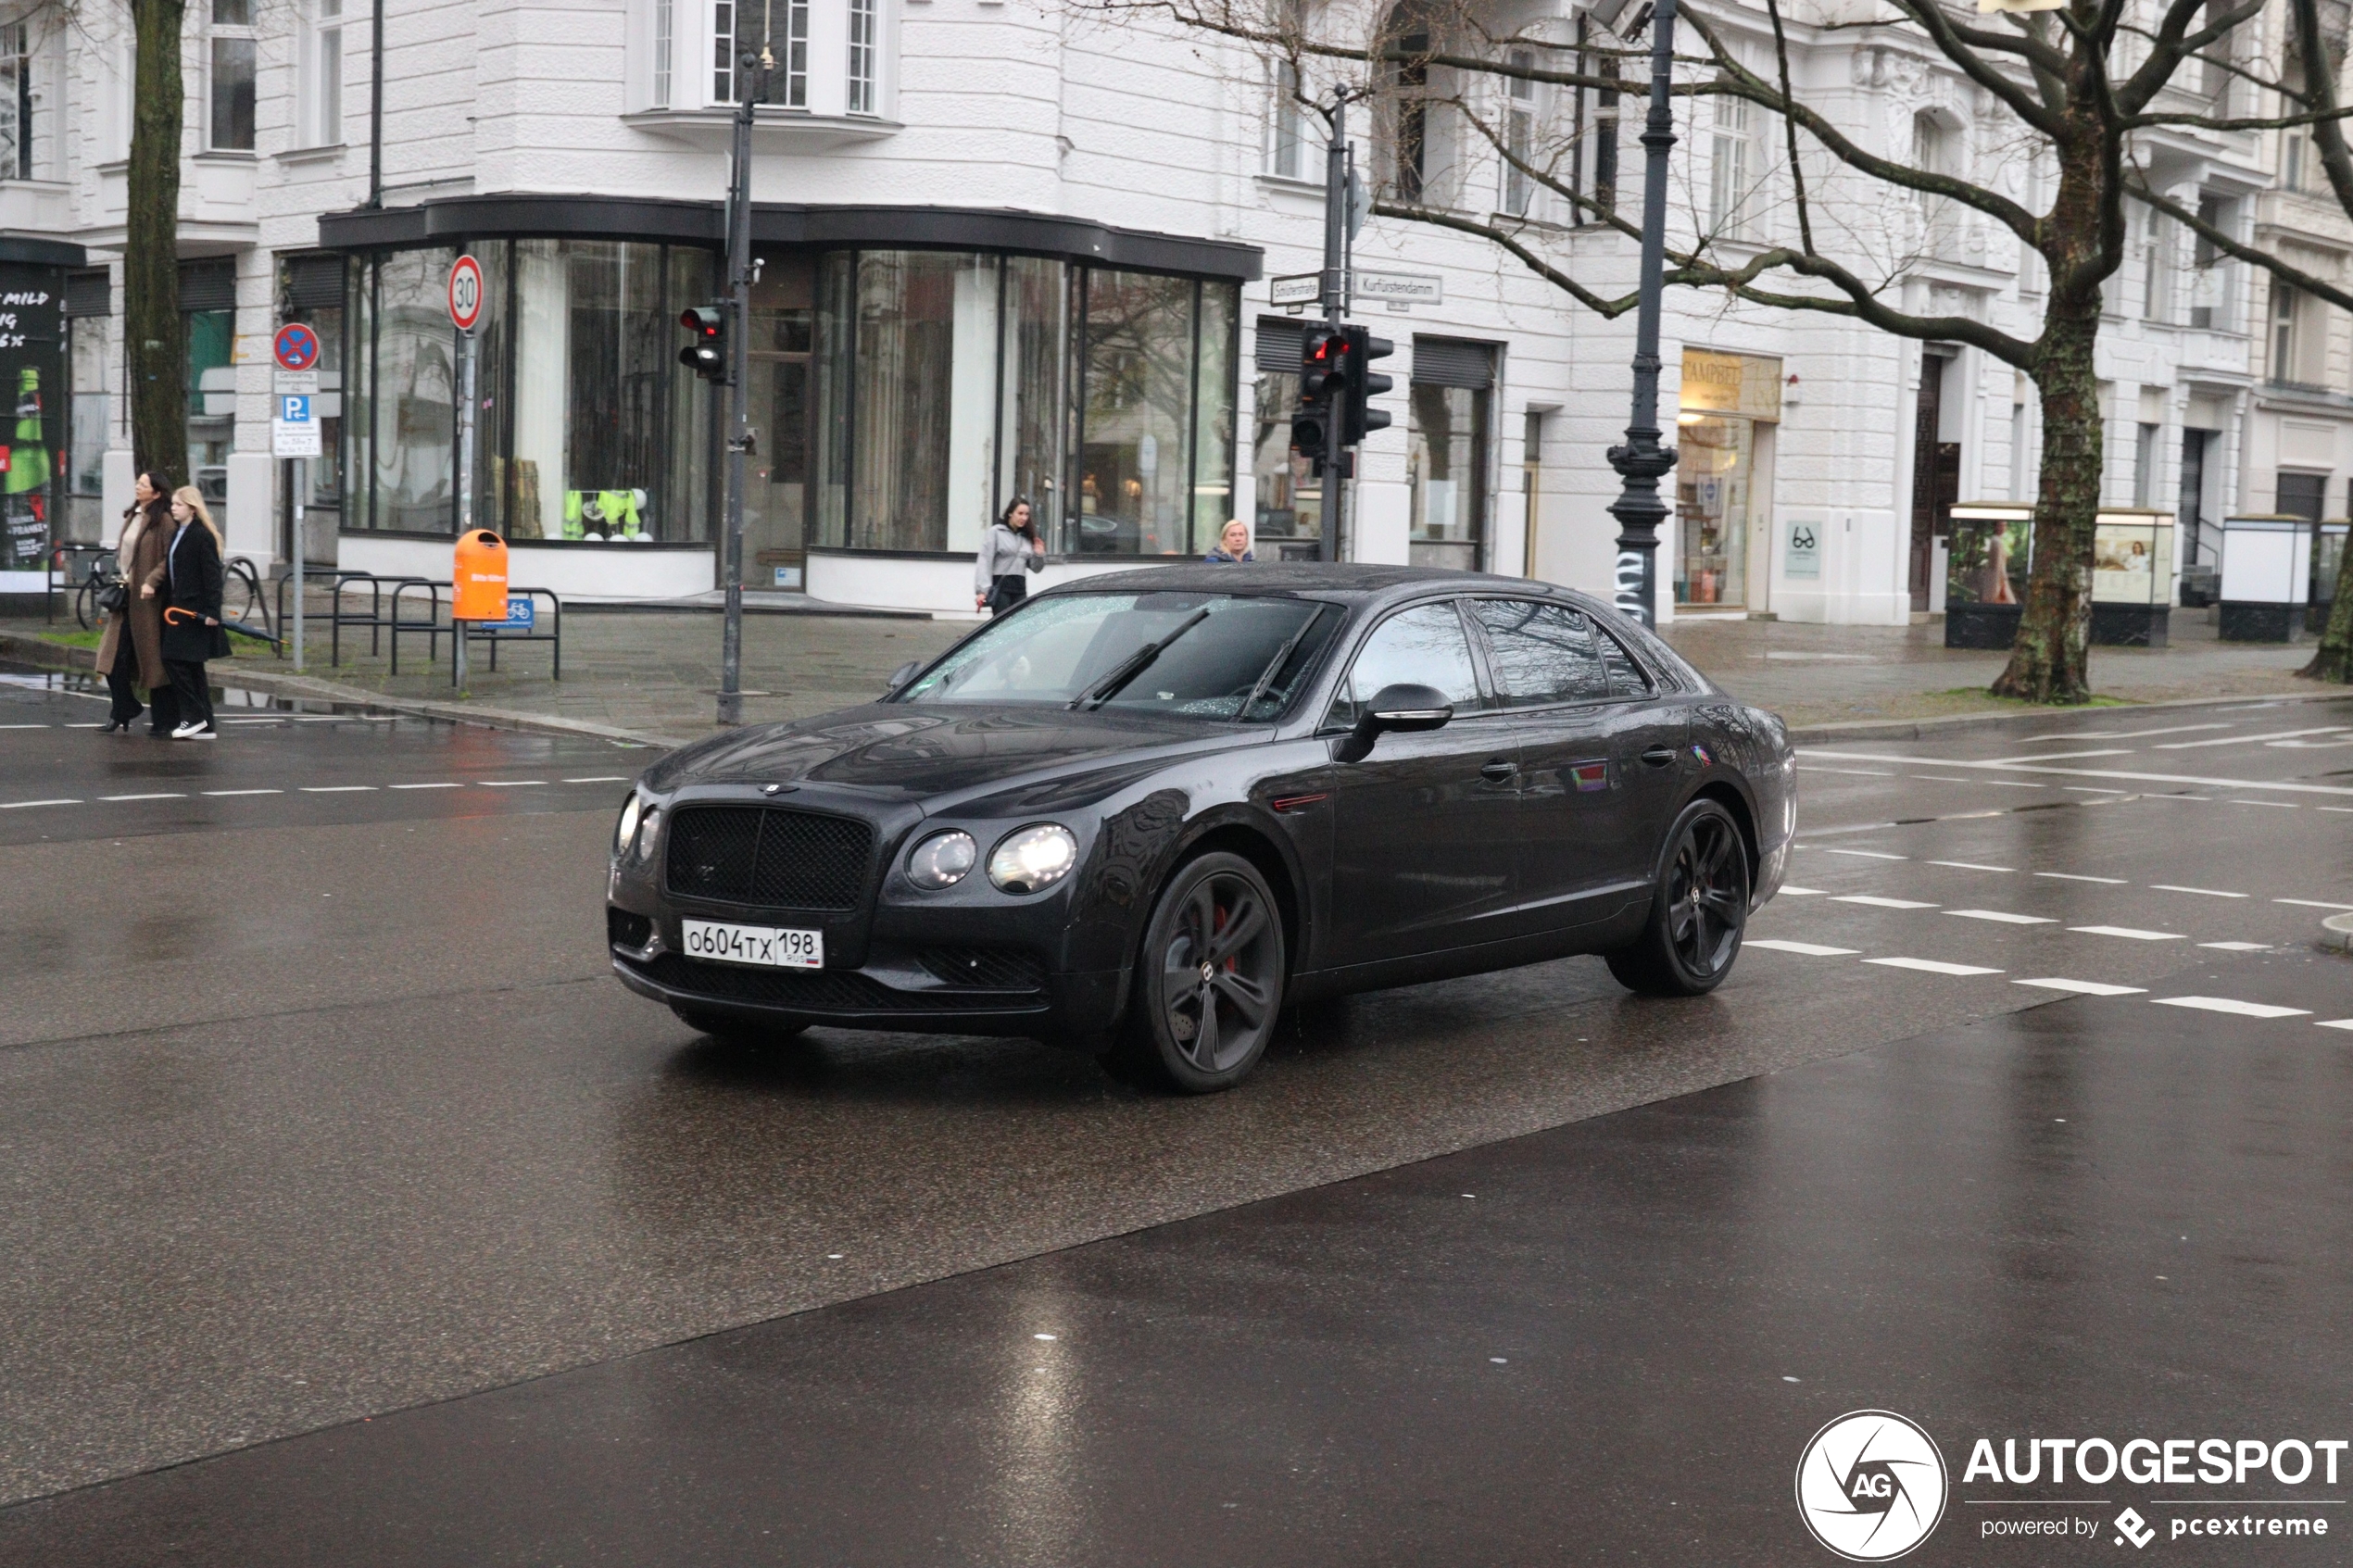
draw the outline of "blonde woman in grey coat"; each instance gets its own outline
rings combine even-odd
[[[1032,507],[1026,497],[1015,496],[1007,506],[1001,518],[988,529],[978,552],[975,576],[976,607],[1000,615],[1022,603],[1026,597],[1026,573],[1040,572],[1045,563],[1044,545],[1032,521]]]

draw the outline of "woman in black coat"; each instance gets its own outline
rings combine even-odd
[[[173,493],[170,508],[173,532],[162,562],[142,585],[142,596],[159,596],[163,601],[162,659],[177,701],[181,720],[172,739],[217,740],[205,663],[208,659],[230,657],[227,631],[220,624],[224,580],[222,539],[197,488],[184,485]]]

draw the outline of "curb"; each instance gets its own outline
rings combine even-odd
[[[2289,704],[2353,699],[2353,687],[2324,687],[2321,690],[2273,694],[2246,694],[2126,704],[2115,707],[2052,708],[2029,712],[1995,711],[1939,716],[1908,721],[1866,720],[1790,727],[1791,744],[1801,746],[1856,739],[1933,740],[1952,732],[2046,719],[2103,714],[2145,713],[2175,709],[2268,703]]]
[[[220,684],[275,696],[304,698],[516,732],[585,736],[671,750],[687,742],[583,720],[384,695],[313,677],[237,671],[224,672]],[[11,633],[0,633],[0,657],[52,668],[94,671],[94,650],[57,645]]]

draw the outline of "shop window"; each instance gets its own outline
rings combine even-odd
[[[95,503],[103,488],[104,457],[109,442],[112,404],[106,384],[112,346],[110,278],[103,268],[68,274],[66,292],[67,366],[70,400],[65,466],[69,501],[76,538],[97,538],[102,522]]]
[[[1066,519],[1062,551],[1073,554],[1152,555],[1189,553],[1189,466],[1185,458],[1193,395],[1193,284],[1188,280],[1101,270],[1085,274],[1084,395],[1077,469],[1077,516]]]
[[[1206,287],[1201,291],[1198,316],[1193,409],[1196,425],[1191,504],[1194,528],[1187,550],[1203,550],[1218,537],[1225,522],[1233,516],[1238,336],[1238,299],[1232,292]]]
[[[255,145],[257,40],[252,27],[254,0],[213,0],[210,21],[208,93],[209,102],[209,148],[218,151],[252,151]]]
[[[454,535],[455,336],[448,320],[445,282],[455,251],[437,248],[389,253],[365,260],[351,297],[352,339],[360,361],[349,390],[349,449],[359,506],[346,516],[346,527]]]
[[[953,253],[869,252],[857,257],[852,427],[853,451],[849,545],[853,548],[976,550],[988,518],[992,495],[999,283],[997,257]]]
[[[781,5],[765,4],[762,0],[717,0],[713,6],[712,104],[730,105],[736,101],[735,77],[740,54],[759,55],[764,44],[771,49],[774,64],[763,102],[775,107],[807,107],[809,0],[783,0]]]
[[[32,24],[22,19],[0,25],[0,178],[22,180],[35,179],[35,98]]]
[[[1000,397],[1006,413],[1005,464],[991,511],[1000,511],[1015,496],[1028,498],[1042,530],[1063,514],[1069,399],[1067,382],[1072,355],[1071,327],[1074,279],[1062,262],[1013,257],[1006,261],[1003,383]]]
[[[1322,482],[1292,447],[1292,420],[1299,395],[1302,330],[1298,320],[1261,317],[1255,328],[1255,375],[1252,455],[1256,508],[1252,534],[1260,558],[1315,558],[1322,533]]]
[[[1416,338],[1408,409],[1409,558],[1415,563],[1478,571],[1485,563],[1492,355],[1490,345],[1419,337]]]
[[[1754,463],[1753,425],[1748,420],[1718,416],[1685,414],[1679,417],[1676,473],[1679,545],[1674,586],[1678,603],[1700,606],[1742,603],[1744,589],[1749,476]]]
[[[327,540],[341,508],[344,412],[345,317],[344,258],[336,255],[302,254],[279,257],[276,281],[276,320],[281,324],[301,323],[311,327],[320,341],[319,388],[312,400],[312,416],[321,428],[321,454],[306,461],[306,529],[313,532],[307,559],[331,559]],[[282,526],[291,527],[290,508]]]

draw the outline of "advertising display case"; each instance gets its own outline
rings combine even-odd
[[[2303,621],[2309,596],[2315,524],[2308,518],[2286,514],[2233,516],[2224,520],[2218,634],[2222,640],[2279,643],[2293,640]]]
[[[2174,584],[2176,520],[2172,514],[2153,509],[2123,508],[2098,512],[2095,530],[2091,642],[2101,646],[2166,647]]]
[[[2013,644],[2022,609],[2031,561],[2032,506],[2015,502],[1961,502],[1950,507],[1944,599],[1944,644],[1949,648],[2006,649]]]

